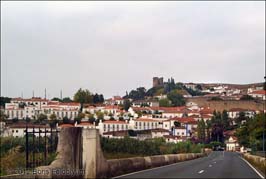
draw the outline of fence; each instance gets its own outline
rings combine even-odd
[[[34,168],[38,166],[44,165],[48,165],[49,163],[49,159],[48,155],[56,152],[56,149],[58,141],[58,132],[60,132],[56,129],[46,127],[42,128],[33,128],[35,127],[30,128],[26,126],[25,134],[26,138],[25,153],[26,151],[26,168]]]

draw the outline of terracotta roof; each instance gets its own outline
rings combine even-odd
[[[137,122],[141,121],[146,122],[158,122],[158,121],[153,119],[147,118],[139,118],[134,120]]]
[[[123,100],[123,98],[119,96],[115,96],[114,95],[113,100]]]
[[[185,107],[187,106],[181,106],[179,107],[149,107],[153,110],[157,110],[168,111],[182,111],[187,108]]]
[[[45,125],[30,124],[28,124],[28,128],[49,128],[49,126]],[[26,128],[26,124],[12,124],[8,126],[11,128]]]
[[[257,94],[266,95],[266,90],[257,90],[259,91],[254,91],[248,94]]]
[[[63,124],[59,125],[59,127],[74,127],[74,125],[72,124]]]
[[[120,107],[115,105],[111,105],[113,106],[104,106],[104,109],[120,109]]]
[[[128,123],[124,121],[112,120],[106,120],[102,123],[107,124],[126,124]]]
[[[212,116],[207,114],[203,114],[202,116],[201,114],[201,118],[211,118]]]
[[[231,112],[240,112],[249,111],[249,110],[241,108],[232,108],[228,111]]]
[[[176,117],[169,119],[173,121],[179,121],[177,122],[184,123],[195,124],[198,122],[193,118],[189,117],[179,118]]]
[[[66,106],[80,106],[80,103],[72,102],[66,103],[60,102],[59,105]]]

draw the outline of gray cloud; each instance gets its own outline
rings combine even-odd
[[[24,97],[30,97],[34,89],[35,95],[43,96],[45,87],[50,97],[59,96],[59,90],[63,90],[64,96],[72,96],[79,87],[87,88],[94,92],[103,93],[108,97],[115,95],[124,95],[126,90],[130,90],[139,86],[151,87],[151,80],[153,76],[175,77],[176,81],[247,83],[263,81],[265,61],[265,2],[76,2],[1,2],[1,84],[2,96],[19,96],[23,90]]]

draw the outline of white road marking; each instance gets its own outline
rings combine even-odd
[[[209,167],[212,167],[212,165],[209,165]]]
[[[204,170],[202,170],[198,172],[200,174],[204,172]]]
[[[243,158],[239,156],[239,158],[240,158],[248,164],[260,177],[264,179],[263,175],[252,166],[248,161]]]
[[[215,163],[216,163],[216,161],[212,162]]]
[[[134,172],[121,175],[114,177],[112,178],[114,179],[123,177],[128,176],[135,174],[142,173],[143,171],[143,173],[147,171],[155,170],[171,166],[178,165],[176,166],[181,165],[186,162],[190,162],[192,160],[186,160],[188,161],[184,161],[180,162],[182,161],[179,162],[167,165],[156,167],[148,169],[146,169]],[[201,160],[205,158],[204,157],[200,158],[194,159],[194,161],[197,160]]]

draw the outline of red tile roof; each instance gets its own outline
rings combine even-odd
[[[259,91],[254,91],[249,94],[257,94],[266,95],[266,90],[257,90]]]
[[[124,121],[112,120],[106,120],[102,123],[109,124],[126,124],[128,123]]]
[[[59,127],[74,127],[74,125],[72,124],[63,124],[59,125]]]
[[[181,123],[196,124],[197,124],[197,122],[194,118],[188,117],[181,118],[173,117],[175,118],[171,118],[170,120],[175,121],[177,121]]]
[[[141,122],[158,122],[158,121],[153,119],[147,118],[139,118],[137,119],[134,120],[138,122],[140,121]]]

